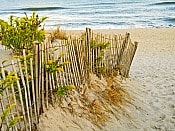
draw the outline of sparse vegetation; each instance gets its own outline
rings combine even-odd
[[[12,104],[8,106],[3,112],[0,116],[1,116],[0,130],[2,130],[2,127],[4,123],[5,125],[5,120],[6,122],[8,116],[10,115],[10,111],[17,105],[14,104]],[[9,125],[7,125],[7,130],[8,130],[14,127],[17,122],[24,117],[22,116],[18,116],[14,117],[14,118],[10,120]]]
[[[66,61],[62,63],[60,63],[60,59],[64,56],[64,53],[60,54],[60,55],[57,60],[51,60],[53,59],[48,60],[46,66],[45,64],[46,71],[50,73],[54,73],[55,74],[57,72],[63,71],[63,68],[62,67],[70,63],[69,61]]]
[[[4,90],[12,85],[16,83],[17,79],[18,81],[19,79],[15,74],[15,72],[9,72],[5,70],[4,73],[5,77],[4,79],[1,71],[0,75],[1,74],[0,78],[1,76],[0,81],[0,97],[4,96],[3,95]],[[1,117],[0,130],[2,130],[3,123],[4,125],[5,123],[5,122],[10,115],[10,111],[17,105],[14,104],[12,104],[10,105],[4,109],[2,114],[0,116]],[[7,128],[8,130],[14,126],[19,120],[23,118],[22,116],[15,116],[12,120],[11,118],[8,126],[7,124]]]
[[[58,28],[50,33],[51,37],[50,35],[51,41],[52,43],[55,39],[66,40],[68,39],[68,37],[65,32],[58,27]]]
[[[68,85],[70,86],[65,86],[57,87],[57,94],[60,96],[64,96],[68,91],[76,88],[74,85]]]
[[[78,96],[71,96],[72,101],[69,103],[63,104],[64,109],[68,110],[71,114],[80,116],[90,121],[102,130],[107,121],[109,121],[110,117],[113,116],[118,120],[120,120],[122,116],[123,117],[131,118],[128,111],[125,108],[127,103],[132,101],[132,97],[130,96],[126,90],[124,90],[120,83],[113,77],[104,78],[103,80],[99,79],[100,78],[93,74],[91,78],[90,86],[88,87],[85,86],[86,90],[81,94],[78,94]],[[70,103],[76,103],[75,105]],[[65,105],[68,104],[68,106]]]
[[[0,95],[2,95],[3,91],[11,85],[14,84],[18,79],[19,81],[19,78],[15,76],[15,72],[10,72],[10,73],[6,75],[5,79],[1,78],[0,81]],[[2,73],[1,72],[1,74],[2,74]]]
[[[95,55],[93,57],[95,58],[93,62],[94,70],[96,72],[94,72],[100,79],[101,77],[101,75],[105,75],[105,71],[106,67],[104,63],[102,61],[104,57],[104,53],[107,48],[110,44],[110,42],[99,42],[95,40],[93,40],[92,42],[91,40],[90,47],[91,49],[93,54]]]

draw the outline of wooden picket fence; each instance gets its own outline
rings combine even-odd
[[[90,76],[92,73],[95,74],[101,78],[101,76],[107,77],[108,76],[115,76],[120,75],[123,77],[128,77],[131,64],[137,48],[137,42],[133,43],[131,41],[129,33],[126,33],[126,36],[116,35],[114,37],[110,36],[105,36],[101,34],[94,34],[91,30],[87,28],[85,33],[84,38],[77,38],[72,39],[71,37],[66,40],[58,40],[52,43],[49,37],[42,44],[35,42],[34,45],[34,55],[28,58],[28,55],[24,49],[23,52],[23,59],[12,60],[10,64],[1,64],[0,66],[1,74],[0,78],[5,80],[7,76],[7,72],[14,72],[14,76],[19,77],[19,79],[5,89],[2,95],[0,95],[0,114],[6,111],[9,106],[15,104],[15,106],[11,109],[10,109],[6,119],[1,125],[1,130],[38,130],[39,116],[49,108],[49,104],[54,106],[59,97],[56,92],[57,88],[68,85],[75,85],[77,90],[80,91],[82,90],[83,86],[79,86],[85,84],[90,84]],[[56,61],[59,65],[67,61],[71,62],[61,67],[63,71],[56,71],[55,73],[51,73],[47,71],[46,66],[49,60]],[[9,128],[10,122],[20,116],[24,117],[19,119],[15,126]],[[107,45],[104,50],[102,46],[107,43]]]

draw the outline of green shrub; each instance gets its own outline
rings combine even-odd
[[[63,86],[57,87],[57,94],[60,96],[64,96],[68,91],[76,88],[74,85],[70,85],[68,86]]]
[[[65,54],[63,53],[61,53],[58,58],[57,60],[53,60],[49,59],[47,62],[47,64],[45,64],[46,71],[50,73],[54,73],[55,75],[56,72],[63,71],[62,67],[70,63],[69,61],[64,61],[66,62],[59,63],[61,59]]]
[[[33,47],[33,43],[34,41],[43,42],[45,38],[45,34],[44,27],[41,28],[41,23],[48,18],[46,17],[39,18],[37,14],[34,11],[32,15],[28,17],[26,13],[24,17],[18,17],[10,16],[9,21],[7,22],[1,19],[0,20],[0,40],[1,40],[3,45],[7,47],[7,49],[11,49],[16,53],[22,52],[22,48],[23,49],[31,50]]]

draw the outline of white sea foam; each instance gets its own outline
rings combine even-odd
[[[161,0],[157,0],[155,3],[150,0],[138,1],[128,0],[124,2],[123,1],[109,0],[90,1],[88,0],[70,0],[66,1],[62,0],[58,1],[50,0],[42,0],[38,2],[34,0],[25,0],[27,1],[19,0],[14,0],[13,2],[5,1],[1,2],[0,7],[0,18],[3,19],[8,20],[8,18],[12,13],[16,16],[22,16],[26,11],[29,15],[32,11],[36,11],[41,16],[46,16],[50,17],[45,22],[46,29],[53,29],[58,27],[56,26],[60,26],[64,28],[75,29],[81,29],[87,27],[104,29],[115,28],[124,28],[145,27],[167,27],[170,25],[175,25],[175,15],[174,11],[175,7],[175,2],[161,2]]]

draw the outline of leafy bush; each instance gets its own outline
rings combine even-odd
[[[0,20],[0,40],[1,40],[3,45],[7,47],[7,49],[11,49],[16,53],[20,52],[21,54],[22,50],[20,49],[24,49],[31,50],[33,46],[33,43],[34,41],[43,42],[45,38],[45,34],[44,27],[41,28],[41,23],[48,18],[46,17],[39,18],[38,16],[34,11],[32,15],[28,17],[26,13],[25,16],[26,17],[18,17],[10,16],[9,21],[7,22],[1,19]]]

